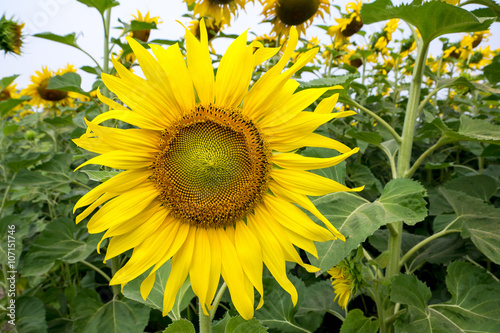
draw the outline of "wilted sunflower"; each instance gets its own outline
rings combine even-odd
[[[161,23],[158,16],[154,17],[149,17],[149,11],[144,17],[142,14],[138,9],[137,11],[137,16],[133,15],[134,21],[148,23],[155,23],[155,25],[157,25]],[[130,34],[132,37],[137,39],[143,42],[147,42],[149,38],[151,30],[152,29],[142,29],[144,30],[139,30],[131,31]]]
[[[305,34],[306,28],[310,26],[316,16],[324,19],[324,14],[330,14],[330,0],[259,0],[264,6],[262,14],[265,15],[265,20],[270,22],[273,26],[272,31],[276,33],[279,36],[288,35],[291,27],[294,27],[298,30],[299,34]]]
[[[237,15],[238,10],[243,8],[249,2],[254,0],[183,0],[190,6],[194,4],[194,14],[198,16],[205,17],[210,17],[215,20],[214,24],[219,25],[224,24],[228,24],[231,20],[231,15]]]
[[[103,82],[128,108],[100,95],[100,99],[113,109],[88,122],[88,131],[74,142],[80,147],[100,154],[79,166],[98,164],[125,171],[93,189],[77,202],[75,209],[89,205],[77,218],[77,224],[103,204],[87,224],[90,233],[106,232],[102,239],[110,238],[105,261],[133,248],[132,258],[113,276],[111,283],[124,285],[154,266],[141,285],[141,294],[146,300],[154,284],[156,271],[171,258],[172,267],[165,289],[163,308],[164,316],[172,309],[177,292],[189,274],[192,288],[206,312],[211,306],[221,276],[227,284],[235,307],[244,319],[252,318],[254,311],[254,288],[263,296],[262,272],[264,264],[284,289],[297,301],[297,292],[286,276],[285,261],[297,262],[311,272],[319,270],[303,262],[293,245],[318,256],[313,241],[325,241],[343,237],[314,206],[306,195],[318,196],[337,191],[358,191],[363,188],[350,189],[334,181],[306,171],[335,165],[358,151],[329,138],[312,133],[318,126],[333,119],[350,115],[355,112],[330,113],[337,101],[337,95],[322,100],[313,112],[302,111],[330,88],[309,89],[294,93],[299,84],[290,78],[316,54],[317,49],[312,49],[290,68],[283,71],[299,40],[296,30],[292,29],[283,57],[248,90],[254,68],[277,53],[278,48],[255,48],[247,43],[247,34],[243,33],[229,47],[221,60],[215,77],[209,52],[206,28],[201,20],[201,42],[186,28],[187,66],[178,44],[165,49],[157,45],[151,45],[155,58],[135,40],[128,39],[147,79],[143,79],[131,73],[115,60],[114,65],[120,77],[103,74]],[[290,152],[305,146],[332,148],[340,152],[339,156],[328,158],[308,158]],[[98,125],[107,119],[118,119],[136,127],[131,129],[119,129]],[[324,223],[327,229],[315,224],[295,203],[308,210]]]
[[[76,72],[76,68],[71,65],[67,65],[67,67],[60,69],[55,73],[46,67],[43,67],[41,72],[36,70],[36,75],[31,76],[31,84],[21,92],[22,95],[31,96],[30,105],[44,106],[58,104],[62,106],[73,106],[73,98],[77,98],[82,95],[76,93],[59,90],[47,89],[50,78],[56,75],[62,75],[69,72]]]
[[[336,296],[333,301],[338,301],[338,303],[342,308],[346,309],[349,300],[352,295],[355,295],[362,282],[362,277],[359,266],[353,261],[349,259],[344,259],[334,267],[326,272],[331,275],[332,286],[333,286]]]
[[[0,20],[0,50],[3,50],[5,54],[9,53],[13,53],[19,55],[21,54],[22,38],[23,40],[22,30],[25,24],[17,22],[12,19],[7,19],[4,14]]]

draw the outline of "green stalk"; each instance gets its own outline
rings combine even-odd
[[[406,113],[403,127],[402,140],[399,149],[397,165],[397,177],[402,178],[407,177],[407,172],[410,168],[410,164],[416,120],[418,116],[418,108],[421,90],[422,78],[429,45],[427,42],[421,42],[418,49],[417,59],[415,65],[410,90]],[[390,234],[389,245],[390,256],[386,272],[387,277],[393,276],[399,273],[400,268],[399,264],[401,255],[401,246],[403,226],[403,222],[399,221],[392,224],[393,230]]]
[[[103,15],[102,17],[104,29],[104,56],[103,73],[109,74],[110,49],[109,42],[110,29],[111,13],[111,8],[108,8],[105,13],[106,16]],[[109,98],[109,91],[107,87],[104,87],[102,91],[104,96]],[[103,112],[109,111],[109,106],[103,104]]]
[[[118,256],[111,259],[111,267],[112,275],[113,277],[118,270],[119,270],[120,266],[120,261],[119,256]],[[121,294],[120,287],[119,285],[112,285],[112,290],[114,297],[115,298],[119,296]]]
[[[199,332],[202,333],[211,333],[211,322],[212,320],[210,314],[206,315],[205,314],[203,310],[203,308],[204,304],[198,299],[199,309],[198,313],[199,317]]]

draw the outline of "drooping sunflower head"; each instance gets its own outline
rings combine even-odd
[[[21,55],[22,38],[23,40],[22,30],[25,24],[17,22],[12,19],[7,19],[4,14],[0,20],[0,50],[3,50],[5,54],[10,53]]]
[[[324,19],[324,14],[330,14],[330,0],[260,0],[264,7],[262,14],[265,15],[265,21],[271,22],[273,26],[272,31],[276,33],[279,36],[288,35],[291,27],[295,27],[298,30],[299,34],[305,34],[306,28],[310,26],[316,16]]]
[[[141,12],[137,9],[137,16],[133,15],[132,15],[134,19],[133,21],[149,23],[155,23],[156,25],[161,23],[159,16],[151,17],[148,11],[144,17]],[[131,31],[129,35],[143,42],[148,42],[151,30],[152,29],[144,29],[140,30]]]
[[[304,262],[294,247],[298,247],[318,256],[313,242],[345,238],[314,206],[308,197],[339,191],[358,191],[362,188],[350,189],[332,180],[306,171],[335,165],[358,151],[332,139],[313,133],[318,126],[336,118],[352,115],[352,111],[331,113],[337,103],[338,93],[324,99],[311,111],[303,111],[326,92],[337,87],[311,89],[297,92],[298,83],[290,78],[316,55],[317,47],[308,51],[289,68],[285,68],[297,44],[298,34],[293,27],[281,59],[249,88],[256,67],[276,54],[280,48],[255,47],[247,42],[247,33],[243,34],[232,43],[221,60],[215,76],[209,51],[207,30],[202,19],[199,40],[186,28],[186,57],[177,44],[165,49],[157,45],[150,45],[154,56],[133,39],[128,40],[147,79],[135,76],[114,59],[113,64],[120,77],[103,74],[103,82],[122,101],[123,105],[99,94],[99,98],[113,109],[89,121],[87,132],[74,142],[80,147],[101,154],[80,165],[99,164],[124,171],[92,190],[77,202],[75,209],[89,205],[76,219],[79,223],[102,204],[87,224],[90,233],[106,232],[102,239],[111,238],[106,253],[106,261],[134,247],[132,257],[114,276],[111,283],[124,285],[152,267],[149,276],[141,283],[141,294],[146,300],[155,281],[156,271],[171,259],[171,272],[165,287],[163,310],[164,316],[172,309],[177,292],[189,274],[192,288],[206,311],[210,309],[221,276],[227,284],[235,307],[245,319],[252,318],[254,311],[254,289],[263,296],[262,272],[264,264],[296,303],[298,297],[297,292],[286,276],[286,261],[296,262],[311,272],[319,270]],[[329,148],[338,152],[327,158],[308,158],[294,153],[298,148],[310,146]],[[134,127],[126,129],[101,126],[106,119],[117,119]],[[326,228],[317,224],[299,207],[310,211]],[[258,308],[263,304],[262,296]]]
[[[48,89],[49,82],[50,78],[56,75],[62,75],[69,72],[76,72],[74,66],[68,64],[66,68],[59,69],[56,73],[46,67],[43,67],[41,72],[36,70],[36,74],[31,77],[31,83],[27,88],[22,91],[22,95],[31,96],[30,104],[40,106],[56,105],[57,104],[63,106],[73,106],[73,99],[79,97],[80,95],[76,93],[52,89]]]
[[[337,25],[332,26],[326,31],[330,36],[335,37],[335,47],[338,48],[345,44],[347,44],[348,38],[360,31],[363,26],[363,22],[360,14],[361,8],[363,3],[362,0],[358,0],[355,2],[347,3],[346,8],[347,14],[342,14],[342,18],[336,19]]]
[[[330,279],[336,295],[334,301],[338,300],[338,304],[346,310],[349,299],[354,295],[355,295],[362,283],[362,274],[356,262],[348,258],[346,258],[339,263],[334,267],[326,272],[331,275]]]
[[[213,18],[214,22],[213,25],[222,26],[231,22],[231,16],[236,16],[239,10],[243,9],[247,3],[254,0],[183,0],[190,6],[194,5],[194,12],[195,16],[206,17]]]

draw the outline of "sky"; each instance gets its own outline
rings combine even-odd
[[[30,77],[37,70],[41,70],[42,66],[48,66],[49,69],[56,70],[69,64],[79,67],[87,65],[93,66],[92,60],[80,51],[72,47],[31,36],[36,33],[50,32],[60,35],[64,35],[74,32],[78,35],[77,43],[101,63],[103,51],[103,30],[101,18],[98,11],[74,0],[0,0],[0,13],[25,23],[24,33],[25,37],[21,56],[7,55],[0,54],[0,78],[16,74],[21,74],[16,80],[18,90],[24,88],[30,83]],[[162,23],[151,34],[150,39],[169,39],[174,40],[184,35],[184,29],[176,20],[182,21],[186,26],[192,19],[181,16],[187,12],[186,4],[181,0],[118,0],[120,5],[112,9],[111,27],[119,27],[118,17],[127,23],[139,9],[143,14],[149,11],[152,16],[159,16]],[[268,23],[261,23],[263,16],[261,15],[262,7],[257,0],[255,6],[249,3],[239,15],[224,32],[228,34],[240,34],[249,28],[258,35],[269,34],[272,26]],[[494,23],[489,43],[492,49],[500,48],[500,23]],[[332,6],[331,15],[324,22],[320,19],[316,19],[313,24],[333,25],[340,16],[337,10]],[[316,37],[331,43],[321,29],[313,26],[307,32],[307,38]],[[95,77],[80,70],[78,72],[83,78],[82,88],[89,91]],[[215,41],[214,46],[218,53],[222,53],[229,43],[228,39]],[[369,33],[382,30],[384,22],[364,26],[363,29]],[[431,47],[431,53],[440,53],[441,43],[436,40]],[[348,0],[335,0],[333,3],[344,8]],[[111,36],[118,37],[122,29],[112,29]],[[459,40],[462,34],[455,34],[447,36],[452,40]],[[393,0],[396,5],[403,1]]]

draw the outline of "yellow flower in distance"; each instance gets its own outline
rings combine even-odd
[[[338,48],[342,45],[347,43],[348,38],[361,30],[363,23],[360,13],[363,2],[360,0],[355,1],[357,2],[351,2],[346,5],[346,10],[348,14],[343,18],[335,19],[338,24],[329,28],[327,32],[330,36],[335,37],[335,47]]]
[[[239,9],[241,9],[251,0],[183,0],[190,6],[194,4],[194,14],[203,17],[210,17],[215,20],[214,25],[221,26],[227,24],[231,21],[231,15],[237,15]]]
[[[75,209],[89,205],[76,219],[77,224],[102,204],[86,225],[90,233],[106,232],[102,240],[111,237],[106,254],[105,261],[133,248],[131,259],[112,277],[111,284],[125,285],[152,267],[148,277],[141,284],[142,298],[147,298],[153,286],[157,270],[171,258],[172,268],[164,291],[163,315],[172,310],[177,292],[189,275],[191,285],[205,312],[210,309],[221,275],[228,286],[233,304],[244,319],[252,318],[254,311],[254,287],[261,296],[259,307],[263,304],[263,263],[296,303],[298,294],[286,275],[285,261],[296,262],[312,273],[319,269],[303,262],[293,245],[318,256],[313,241],[325,241],[343,237],[314,206],[306,195],[318,196],[337,191],[359,191],[363,188],[350,189],[331,180],[306,171],[335,165],[358,151],[329,138],[312,133],[318,126],[333,119],[351,115],[355,112],[330,113],[338,100],[338,94],[322,100],[313,112],[303,110],[331,88],[308,89],[295,93],[300,83],[290,78],[316,55],[317,49],[312,49],[287,70],[283,71],[297,44],[298,34],[293,27],[282,58],[248,90],[255,67],[275,55],[279,48],[255,48],[247,43],[247,32],[243,33],[229,47],[220,62],[215,77],[209,50],[205,23],[201,20],[200,41],[186,28],[186,62],[178,44],[165,48],[150,44],[154,57],[133,39],[127,38],[147,79],[139,78],[114,60],[114,66],[120,77],[103,74],[103,82],[128,108],[103,96],[98,97],[112,109],[88,122],[87,132],[74,142],[82,148],[100,154],[79,166],[98,164],[124,171],[90,191],[77,202]],[[309,146],[331,148],[342,154],[329,158],[311,158],[292,153],[296,149]],[[137,128],[123,129],[100,126],[107,119],[118,119]],[[327,229],[315,224],[295,203],[308,210],[324,223]]]
[[[295,27],[298,30],[299,34],[305,34],[305,31],[311,24],[316,17],[321,17],[324,21],[324,14],[330,14],[330,0],[260,0],[264,7],[262,14],[265,15],[265,21],[269,21],[273,26],[272,31],[276,33],[279,36],[288,35],[291,27]]]
[[[154,17],[149,17],[149,11],[144,17],[142,14],[138,9],[137,12],[137,16],[133,15],[132,15],[135,21],[142,22],[159,24],[162,23],[159,19],[159,17],[158,16]],[[151,30],[152,29],[143,29],[145,30],[141,30],[131,31],[130,34],[132,37],[142,41],[143,42],[147,42],[149,38]]]
[[[3,101],[7,100],[11,98],[19,98],[19,96],[16,89],[17,84],[10,84],[10,85],[6,87],[0,91],[0,102]]]
[[[73,92],[51,89],[47,89],[50,78],[56,75],[62,75],[69,72],[76,72],[76,68],[71,65],[67,65],[66,68],[59,69],[56,73],[46,67],[43,67],[41,72],[36,70],[36,75],[31,76],[31,84],[21,92],[22,95],[31,96],[30,104],[38,106],[52,106],[56,104],[63,106],[73,106],[73,98],[77,98],[82,95]]]

